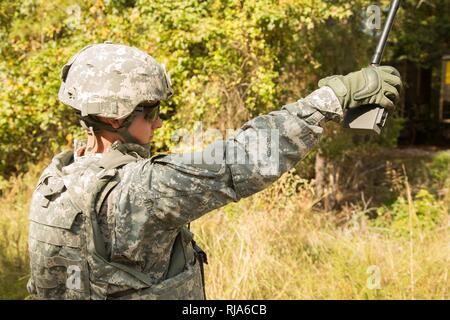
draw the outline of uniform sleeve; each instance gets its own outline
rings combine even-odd
[[[327,87],[323,87],[297,102],[283,106],[280,110],[256,117],[244,124],[233,138],[218,141],[210,145],[201,152],[193,153],[165,155],[151,159],[146,165],[151,172],[148,176],[152,205],[152,217],[168,228],[176,228],[200,217],[210,211],[258,192],[262,190],[278,179],[282,174],[296,165],[317,143],[323,131],[321,124],[327,120],[342,121],[342,109],[333,91]]]

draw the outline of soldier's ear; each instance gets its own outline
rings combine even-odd
[[[108,124],[114,128],[116,128],[114,129],[120,128],[124,121],[123,119],[119,120],[117,119],[113,119],[102,117],[97,117],[97,119],[106,124]]]
[[[123,122],[123,120],[111,119],[107,119],[111,122],[109,124],[114,128],[116,129],[121,127],[121,126]]]

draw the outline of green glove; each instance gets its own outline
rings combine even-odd
[[[399,92],[402,87],[402,83],[399,72],[395,68],[388,66],[369,66],[358,71],[350,73],[344,76],[340,75],[331,76],[320,80],[318,84],[319,87],[328,86],[334,91],[340,102],[343,110],[369,104],[375,104],[387,109],[394,109],[399,100]]]

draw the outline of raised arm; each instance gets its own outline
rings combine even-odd
[[[298,163],[317,143],[323,130],[319,125],[325,121],[342,119],[342,108],[333,91],[327,86],[315,91],[303,99],[268,114],[259,116],[245,123],[233,138],[215,142],[199,153],[185,154],[173,154],[152,158],[146,165],[151,172],[149,178],[153,216],[169,228],[180,226],[198,218],[207,212],[261,191]]]

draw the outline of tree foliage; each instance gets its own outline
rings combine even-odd
[[[222,129],[238,127],[250,117],[279,108],[284,103],[294,101],[314,88],[318,78],[334,73],[345,73],[367,64],[375,39],[363,30],[362,24],[368,0],[335,1],[319,0],[185,0],[157,1],[132,0],[86,1],[1,0],[0,5],[0,167],[3,177],[26,169],[26,164],[56,151],[63,145],[70,144],[75,134],[81,133],[74,112],[57,100],[60,70],[73,54],[86,45],[108,40],[137,47],[145,51],[167,66],[173,81],[175,92],[174,99],[163,105],[162,112],[172,116],[156,134],[155,149],[161,150],[171,146],[170,136],[174,130],[200,120],[205,124]],[[398,37],[399,44],[408,40],[408,31],[403,31]]]

